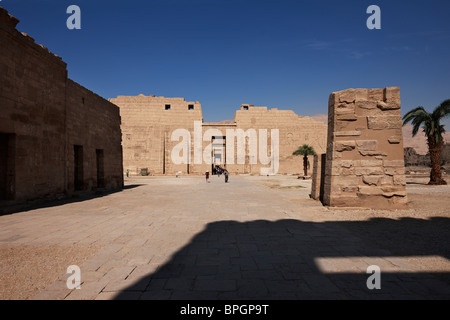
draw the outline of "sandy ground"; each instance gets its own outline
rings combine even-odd
[[[0,300],[11,300],[28,299],[35,295],[41,290],[58,279],[53,278],[55,274],[64,274],[68,265],[74,264],[78,265],[85,261],[98,251],[100,248],[95,246],[87,247],[82,246],[38,245],[20,245],[0,244],[0,281],[1,285]]]
[[[450,217],[450,185],[442,186],[429,186],[426,184],[429,180],[427,176],[407,176],[407,192],[409,209],[403,210],[376,210],[366,209],[362,210],[347,208],[343,209],[337,208],[321,207],[321,215],[315,218],[325,221],[331,218],[335,219],[352,220],[366,220],[372,218],[379,217],[395,219],[406,217],[426,219],[432,217]],[[311,181],[307,180],[299,179],[295,176],[274,176],[270,177],[250,176],[243,176],[246,180],[263,185],[275,191],[279,192],[285,197],[291,201],[304,202],[308,198],[311,191]],[[307,201],[316,204],[319,202],[309,199]]]

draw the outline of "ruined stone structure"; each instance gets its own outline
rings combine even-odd
[[[52,198],[72,193],[76,190],[92,190],[99,187],[109,189],[121,188],[123,184],[120,120],[119,110],[116,106],[69,79],[65,62],[41,45],[35,43],[31,37],[18,31],[16,27],[18,20],[0,8],[0,167],[0,206],[18,203],[39,198]]]
[[[429,154],[425,154],[425,155],[417,153],[414,148],[410,147],[405,147],[404,150],[404,154],[405,166],[424,166],[429,167],[430,165],[430,158]],[[445,144],[443,147],[443,151],[445,149],[444,148]],[[443,160],[442,158],[443,162],[444,164],[444,158]]]
[[[325,172],[326,154],[324,153],[322,154],[318,154],[314,155],[313,166],[312,183],[311,188],[311,192],[310,197],[315,200],[323,201]]]
[[[190,102],[180,98],[171,98],[140,95],[138,96],[120,96],[109,100],[119,106],[122,120],[124,164],[124,170],[129,170],[131,174],[140,174],[142,169],[148,169],[148,174],[202,174],[207,170],[211,171],[214,164],[218,164],[233,174],[290,173],[299,175],[303,170],[301,157],[291,155],[302,144],[312,145],[317,152],[325,152],[327,126],[309,117],[298,116],[292,111],[243,104],[236,112],[233,121],[214,123],[203,122],[202,108],[199,102]],[[172,153],[181,140],[172,136],[179,129],[186,129],[190,136],[187,163],[179,164],[172,162]],[[233,135],[240,129],[246,135],[244,159],[238,157],[238,138]],[[277,150],[271,150],[272,142],[272,135],[279,140],[279,168],[274,168],[273,157]],[[267,145],[267,156],[271,161],[268,165],[261,162],[260,143]],[[254,150],[249,146],[252,139],[258,139],[258,148]],[[272,131],[277,128],[278,132]],[[226,154],[230,154],[228,159]]]
[[[407,201],[405,187],[406,183],[405,176],[401,115],[400,108],[400,89],[396,87],[389,87],[384,89],[352,89],[332,93],[329,99],[328,134],[325,170],[323,180],[323,192],[322,196],[324,204],[332,206],[356,206],[378,208],[403,207]],[[317,185],[321,179],[317,168],[314,177],[316,190],[313,195],[317,198]]]

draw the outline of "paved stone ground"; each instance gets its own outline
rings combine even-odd
[[[55,279],[32,299],[382,299],[450,299],[450,274],[448,234],[450,225],[448,215],[426,219],[405,218],[397,219],[351,219],[340,215],[341,210],[330,210],[309,199],[310,182],[287,177],[278,181],[276,177],[230,177],[230,182],[225,184],[223,178],[213,176],[210,183],[206,183],[203,177],[138,177],[126,180],[126,190],[101,197],[0,216],[0,242],[9,246],[85,246],[99,249],[80,265],[82,285],[80,290],[69,290],[66,286],[67,274],[61,273],[60,269],[51,275]],[[381,269],[381,290],[369,290],[365,284],[369,275],[366,271],[369,265],[378,265]],[[448,188],[442,193],[448,197]]]

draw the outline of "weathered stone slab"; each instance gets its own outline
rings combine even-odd
[[[383,191],[380,187],[368,186],[359,186],[358,189],[358,194],[363,195],[367,195],[371,196],[376,195],[383,195]]]
[[[356,186],[345,186],[341,187],[342,192],[347,193],[355,193],[357,191],[358,187]]]
[[[355,175],[355,168],[353,167],[351,168],[341,168],[341,170],[340,175],[345,176]]]
[[[333,151],[333,159],[338,159],[342,158],[342,152]]]
[[[356,144],[358,148],[358,151],[373,151],[377,150],[378,145],[378,141],[376,140],[358,140],[357,139]]]
[[[368,129],[377,130],[392,129],[396,129],[401,128],[401,117],[399,116],[367,116],[368,125]]]
[[[334,143],[334,150],[338,152],[349,151],[355,150],[356,144],[354,140],[349,140],[351,141],[338,141]]]
[[[377,89],[369,89],[368,92],[368,99],[366,100],[373,101],[383,101],[384,99],[384,88],[383,90]]]
[[[340,167],[349,168],[353,165],[353,161],[351,160],[337,160],[332,163],[332,167],[335,168],[335,167],[340,168]]]
[[[339,102],[352,103],[354,103],[356,99],[355,90],[356,89],[350,89],[342,91],[341,91],[337,93],[339,97]]]
[[[358,160],[354,161],[355,165],[354,163],[355,166],[368,167],[380,167],[383,165],[383,161],[381,160]]]
[[[336,176],[338,177],[334,177],[334,183],[335,185],[348,186],[356,186],[358,185],[360,181],[360,177],[356,176]]]
[[[402,138],[398,136],[392,136],[388,138],[388,142],[391,144],[399,144],[401,142]]]
[[[372,151],[358,150],[361,155],[366,156],[379,156],[383,157],[387,156],[387,153],[379,151]]]
[[[383,166],[388,167],[404,167],[404,160],[384,160],[383,162]]]
[[[388,185],[393,185],[393,180],[392,176],[384,175],[386,176],[381,177],[380,182],[379,180],[379,185],[383,186]]]
[[[383,90],[384,100],[383,98],[384,102],[388,103],[392,103],[398,105],[400,109],[400,88],[398,87],[388,87]]]
[[[404,175],[405,173],[405,168],[403,167],[386,167],[384,168],[385,174],[390,175]]]
[[[358,100],[357,105],[359,108],[372,110],[377,108],[378,101],[359,101]]]
[[[339,132],[335,132],[334,135],[335,137],[352,136],[359,136],[361,135],[361,131],[343,131]]]
[[[355,98],[356,102],[366,101],[368,100],[368,96],[369,90],[364,88],[357,88],[359,89],[355,89],[354,94],[355,94]]]
[[[402,197],[406,196],[406,191],[404,187],[402,186],[383,186],[381,188],[383,192],[383,196],[388,197],[396,196],[400,196]]]
[[[406,186],[406,179],[405,175],[394,175],[393,177],[393,181],[394,185],[399,185]]]
[[[354,114],[355,112],[355,104],[353,103],[342,103],[336,106],[336,115],[347,114]]]
[[[379,181],[381,178],[381,176],[377,175],[370,176],[370,175],[368,176],[363,176],[363,181],[365,184],[372,185],[378,185]]]
[[[398,105],[394,103],[388,103],[381,101],[380,100],[377,104],[377,107],[382,110],[393,110],[400,109],[400,105]]]
[[[345,168],[347,167],[335,167],[333,166],[331,170],[331,174],[334,176],[338,176],[340,175],[345,176],[354,175],[355,173],[355,168],[353,167]]]
[[[357,176],[366,175],[384,175],[384,171],[382,167],[359,167],[355,168],[355,173]]]

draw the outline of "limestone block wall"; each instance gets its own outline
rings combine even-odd
[[[73,192],[73,156],[70,152],[73,143],[103,149],[105,153],[105,184],[111,187],[121,187],[121,164],[119,115],[117,107],[68,79],[66,64],[61,58],[50,52],[45,47],[34,42],[33,38],[17,30],[16,26],[19,21],[4,9],[0,7],[0,151],[0,206],[42,198],[52,198]],[[89,157],[84,160],[86,185],[82,189],[87,191],[97,177],[96,169],[96,161]],[[87,101],[85,105],[81,104],[83,98]],[[112,184],[109,179],[115,179]]]
[[[108,100],[120,107],[123,150],[123,166],[125,171],[129,170],[131,174],[139,174],[142,168],[148,168],[150,174],[174,174],[181,170],[185,175],[188,171],[193,172],[197,170],[194,165],[180,164],[174,164],[171,160],[171,150],[180,142],[171,140],[172,131],[179,129],[189,130],[193,144],[195,121],[203,122],[201,103],[186,101],[182,98],[176,98],[158,97],[153,95],[147,96],[142,94],[138,96],[120,96]],[[193,145],[190,150],[193,152]]]
[[[124,170],[130,170],[131,174],[139,174],[142,168],[148,168],[150,174],[168,174],[173,175],[179,172],[183,174],[203,174],[207,170],[211,171],[212,165],[204,162],[203,153],[212,140],[203,141],[204,135],[208,130],[217,130],[218,135],[227,136],[227,129],[232,130],[241,129],[245,131],[254,128],[259,138],[259,128],[268,130],[267,140],[268,154],[270,157],[270,147],[272,142],[271,129],[279,129],[279,164],[278,173],[303,173],[302,157],[291,155],[298,147],[305,143],[313,146],[317,152],[325,152],[326,142],[326,125],[309,117],[300,117],[290,110],[267,109],[267,107],[255,107],[251,105],[242,105],[240,110],[236,111],[233,123],[207,123],[203,122],[202,108],[199,102],[192,102],[186,101],[182,98],[172,98],[141,95],[137,96],[120,96],[109,100],[119,106],[122,122],[124,165]],[[172,150],[180,141],[171,141],[172,133],[178,129],[184,129],[190,132],[191,142],[189,157],[190,164],[174,164],[171,157]],[[223,166],[227,168],[231,174],[260,174],[262,168],[270,168],[271,165],[261,164],[258,157],[257,164],[251,164],[248,144],[246,148],[245,163],[241,164],[237,162],[237,141],[235,137],[234,150],[234,161]],[[195,141],[194,122],[200,123],[201,127],[202,164],[196,163],[195,159]]]
[[[278,173],[283,174],[303,174],[303,156],[293,156],[292,154],[300,145],[307,144],[313,147],[317,153],[324,153],[326,149],[327,126],[324,124],[309,117],[296,115],[292,110],[280,110],[276,108],[258,107],[243,104],[240,109],[236,111],[234,119],[237,127],[246,130],[252,128],[256,130],[263,129],[268,129],[268,151],[272,142],[269,132],[273,129],[279,129],[279,168]],[[259,174],[261,168],[266,168],[266,165],[259,164],[251,167],[251,171],[248,170],[244,173],[250,173]],[[312,172],[313,157],[309,156],[310,168],[309,172]]]
[[[355,206],[385,208],[403,207],[407,201],[406,195],[401,114],[400,91],[399,87],[388,87],[383,89],[352,89],[331,93],[329,100],[327,156],[324,184],[324,204],[332,206]]]
[[[237,130],[236,122],[230,123],[208,123],[204,122],[202,126],[202,132],[205,133],[211,130],[217,130],[221,133],[222,137],[225,136],[225,141],[221,141],[225,145],[222,149],[222,162],[225,162],[219,165],[223,168],[226,168],[231,174],[244,173],[246,165],[237,163],[237,145],[235,140],[234,147],[234,163],[226,163],[226,154],[227,150],[226,148],[226,139],[231,137],[226,136],[227,130]],[[207,170],[211,172],[212,168],[211,164],[203,163],[200,165],[196,165],[194,172],[200,174],[204,174]],[[202,146],[202,150],[206,150],[206,148],[212,143],[212,139],[211,141],[203,141]],[[248,158],[247,161],[248,164]]]
[[[74,145],[83,146],[83,190],[92,190],[98,187],[109,189],[114,189],[121,188],[123,184],[122,148],[121,144],[122,136],[120,128],[120,116],[118,107],[73,81],[68,78],[66,87],[67,143],[67,156],[68,160],[67,175],[67,190],[74,190]],[[102,151],[102,167],[103,183],[98,182],[97,167],[97,150]]]
[[[6,10],[0,8],[0,42],[1,46],[0,61],[0,134],[8,136],[9,144],[13,144],[10,151],[11,160],[7,169],[9,181],[8,186],[9,194],[6,198],[10,200],[25,200],[31,197],[43,197],[51,193],[63,193],[65,188],[64,181],[65,160],[64,156],[65,140],[64,134],[65,130],[64,118],[65,98],[66,64],[58,57],[50,53],[43,47],[36,44],[33,38],[20,32],[15,28],[18,20],[8,14]]]

